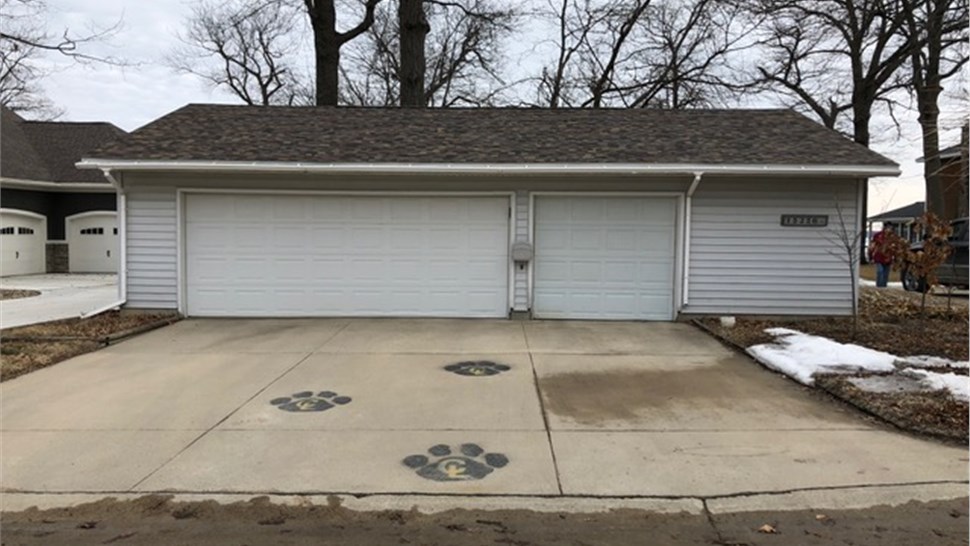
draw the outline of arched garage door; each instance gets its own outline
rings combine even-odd
[[[503,196],[351,196],[323,195],[191,194],[185,195],[185,293],[187,314],[194,316],[384,316],[503,317],[508,315],[509,241],[510,199]]]
[[[46,235],[46,218],[36,213],[11,209],[0,209],[0,268],[0,276],[5,276],[35,274],[46,272],[46,253],[45,249]]]
[[[95,211],[77,214],[66,218],[66,225],[69,259],[69,271],[73,273],[117,273],[119,265],[119,242],[117,222],[117,213],[112,211]]]

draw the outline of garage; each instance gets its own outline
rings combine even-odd
[[[509,313],[509,246],[510,196],[506,195],[447,196],[184,193],[184,292],[186,313],[192,316],[381,316],[504,317]]]
[[[34,213],[9,209],[0,210],[0,254],[3,258],[0,262],[0,275],[6,276],[46,273],[46,253],[45,249],[46,235],[46,218]]]
[[[117,215],[114,211],[93,211],[67,217],[66,222],[69,262],[69,270],[74,273],[117,273],[119,263]]]
[[[537,318],[639,320],[671,320],[674,314],[674,298],[678,199],[673,197],[620,195],[614,196],[536,195],[534,206],[534,235],[535,255],[533,311]]]

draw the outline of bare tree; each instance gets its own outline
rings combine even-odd
[[[48,73],[40,62],[46,54],[56,54],[73,62],[85,64],[95,63],[119,65],[128,64],[124,59],[92,53],[90,46],[106,42],[121,29],[121,20],[108,27],[92,27],[84,34],[74,34],[68,28],[56,33],[47,26],[47,4],[42,0],[0,0],[0,101],[0,105],[30,116],[48,119],[56,118],[64,112],[56,108],[40,87],[39,81]]]
[[[248,105],[290,104],[306,102],[301,92],[304,84],[291,65],[299,45],[291,29],[300,14],[285,3],[270,0],[254,4],[246,1],[221,2],[206,0],[196,5],[184,25],[185,31],[180,37],[182,45],[171,52],[167,60],[177,71],[196,75],[218,88],[226,88]]]
[[[316,82],[315,91],[316,105],[338,105],[339,96],[340,51],[343,46],[366,32],[373,24],[375,11],[381,0],[364,0],[364,13],[357,25],[343,32],[337,30],[337,18],[335,0],[303,0],[305,11],[308,16],[313,35],[315,58],[315,74]]]
[[[858,322],[859,308],[858,293],[860,256],[865,238],[865,230],[860,230],[846,219],[845,212],[837,198],[835,204],[837,224],[830,228],[824,237],[836,246],[838,250],[828,250],[829,254],[838,259],[846,266],[851,290],[852,312],[853,319],[852,328],[852,338],[855,339],[858,329]]]
[[[401,106],[418,107],[425,106],[425,83],[426,61],[425,53],[426,37],[431,30],[426,14],[424,0],[398,0],[399,60],[400,99]]]
[[[847,131],[857,143],[868,147],[871,139],[870,128],[874,110],[878,104],[887,107],[890,114],[895,103],[891,94],[905,85],[896,76],[908,59],[913,43],[903,32],[905,21],[903,15],[885,10],[883,0],[751,0],[746,4],[753,16],[767,18],[760,37],[765,61],[758,66],[755,80],[762,88],[782,96],[795,108],[812,113],[829,128],[839,129],[843,114],[851,114],[851,129]]]
[[[970,25],[967,0],[900,0],[892,5],[900,11],[905,19],[903,31],[916,46],[911,49],[909,62],[911,75],[907,82],[910,91],[915,95],[922,135],[927,211],[940,216],[944,215],[943,189],[941,178],[942,162],[940,157],[939,126],[940,109],[939,103],[944,81],[958,74],[968,60],[967,49],[968,29]]]
[[[558,31],[554,41],[555,61],[544,67],[537,81],[540,104],[556,107],[562,105],[601,107],[608,106],[680,108],[707,106],[720,102],[722,91],[732,87],[730,60],[754,44],[747,36],[753,23],[740,17],[740,10],[735,3],[710,0],[616,0],[595,4],[588,0],[564,0],[548,6],[544,13]]]
[[[430,30],[424,47],[425,55],[420,85],[423,89],[420,102],[415,103],[413,97],[406,100],[403,96],[406,78],[415,76],[412,68],[404,69],[405,53],[400,43],[399,19],[392,16],[389,9],[377,9],[374,23],[367,35],[349,48],[346,65],[343,69],[342,101],[361,105],[452,106],[456,104],[490,105],[496,94],[506,87],[500,73],[502,40],[512,29],[516,15],[512,10],[486,0],[473,0],[461,4],[426,0],[423,7]],[[411,93],[418,87],[414,80]]]

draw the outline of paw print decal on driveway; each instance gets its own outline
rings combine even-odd
[[[509,461],[505,455],[500,453],[485,453],[481,447],[472,443],[468,443],[460,445],[458,454],[453,453],[451,447],[443,444],[435,445],[428,450],[430,457],[425,455],[411,455],[402,461],[404,465],[415,470],[418,475],[429,480],[440,481],[458,481],[479,480],[485,477],[495,469],[501,468],[507,465]]]
[[[480,377],[481,376],[487,376],[496,375],[502,372],[510,370],[510,366],[489,361],[466,361],[448,365],[444,367],[445,370],[459,375]]]
[[[344,405],[349,403],[352,399],[345,396],[341,396],[334,392],[330,391],[322,391],[316,394],[311,391],[303,391],[292,395],[291,397],[282,397],[271,400],[270,403],[282,410],[292,412],[315,412],[324,411],[332,408],[336,405]]]

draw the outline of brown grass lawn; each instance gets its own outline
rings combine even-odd
[[[26,326],[0,330],[0,381],[5,381],[30,372],[105,346],[107,337],[155,324],[161,325],[178,318],[172,313],[131,313],[109,312],[87,319],[73,318]]]

